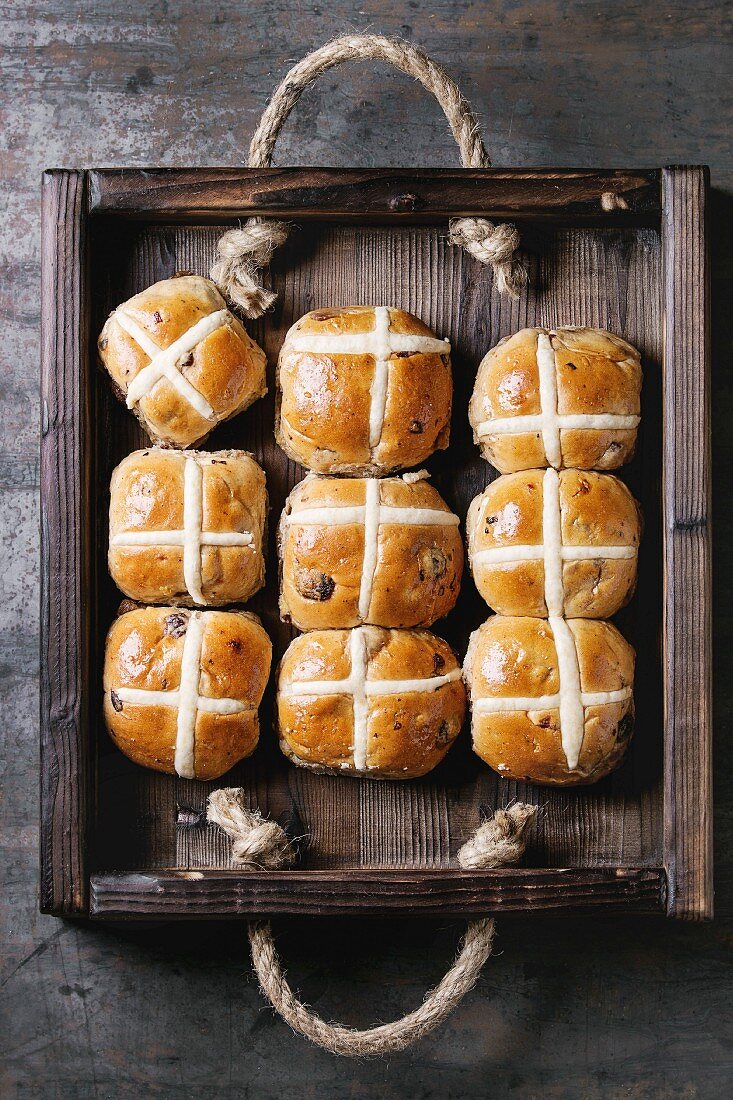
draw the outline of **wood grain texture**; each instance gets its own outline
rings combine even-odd
[[[626,868],[622,869],[544,870],[505,870],[486,872],[427,872],[419,875],[391,870],[349,873],[310,871],[247,873],[185,871],[91,876],[91,916],[108,919],[186,919],[246,917],[269,915],[332,916],[393,914],[403,916],[477,916],[496,911],[539,910],[562,914],[584,909],[656,913],[664,903],[665,875],[659,868]]]
[[[72,916],[87,912],[87,825],[94,784],[94,755],[89,745],[88,728],[90,693],[88,655],[91,636],[89,609],[88,496],[92,482],[88,424],[86,333],[88,329],[86,270],[85,172],[64,171],[45,174],[43,182],[42,302],[41,579],[41,817],[40,838],[42,910]]]
[[[664,625],[665,689],[665,746],[664,855],[670,881],[668,913],[688,919],[711,918],[713,911],[712,847],[712,668],[710,343],[709,258],[706,232],[709,180],[705,168],[667,168],[663,173],[663,213],[662,232],[665,292],[664,411],[665,610]]]
[[[647,224],[660,214],[659,170],[512,170],[490,169],[434,170],[423,168],[410,170],[301,168],[295,169],[148,169],[141,171],[94,170],[90,173],[89,202],[90,212],[126,214],[137,218],[205,220],[239,217],[252,213],[309,219],[327,215],[342,221],[398,216],[405,221],[431,220],[434,216],[477,215],[488,213],[497,218],[553,219],[560,215],[565,223]]]

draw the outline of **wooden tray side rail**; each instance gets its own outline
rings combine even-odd
[[[712,849],[712,752],[711,449],[710,271],[706,228],[709,173],[702,167],[666,168],[662,174],[662,245],[664,288],[664,339],[663,390],[665,443],[663,453],[665,714],[664,719],[664,858],[669,881],[668,914],[685,919],[710,918],[713,910]]]
[[[653,912],[694,919],[712,916],[710,709],[710,438],[709,329],[705,211],[708,180],[703,168],[663,170],[503,170],[459,171],[295,169],[100,170],[47,172],[43,184],[41,859],[41,908],[56,915],[112,919],[186,919],[283,914],[477,915],[492,910]],[[254,327],[272,362],[290,315],[313,297],[328,295],[328,257],[347,256],[362,223],[367,249],[379,250],[378,234],[402,234],[384,268],[399,285],[400,261],[417,304],[424,273],[464,310],[457,328],[456,410],[448,473],[436,465],[436,483],[451,501],[459,477],[461,507],[492,475],[467,438],[459,439],[476,354],[489,338],[526,324],[556,324],[568,302],[581,323],[612,323],[648,338],[649,376],[642,468],[629,475],[648,515],[639,594],[628,618],[647,677],[639,692],[637,746],[625,777],[612,779],[598,798],[577,802],[575,792],[552,792],[542,821],[543,845],[529,850],[527,868],[465,873],[454,862],[455,848],[476,824],[482,806],[528,796],[543,802],[543,792],[499,779],[468,760],[444,767],[433,788],[402,786],[392,807],[405,831],[391,846],[369,841],[369,822],[388,829],[389,796],[371,794],[369,782],[292,775],[268,740],[266,723],[254,766],[226,778],[248,784],[254,803],[280,818],[299,806],[317,828],[319,846],[299,871],[259,874],[227,869],[225,846],[212,828],[184,826],[205,805],[205,787],[136,770],[98,738],[100,645],[116,597],[104,567],[104,501],[110,466],[141,437],[126,411],[116,409],[92,361],[93,339],[102,314],[132,288],[184,266],[205,268],[218,225],[250,214],[277,215],[305,225],[287,245],[279,274],[283,305]],[[455,214],[518,218],[532,250],[532,302],[487,307],[490,277],[478,264],[446,254],[446,220]],[[222,429],[227,445],[271,448],[272,394],[242,429]],[[126,241],[140,235],[139,255],[122,281],[114,271],[100,290],[109,241]],[[573,226],[557,260],[564,290],[555,295],[543,247]],[[273,478],[277,500],[301,474],[277,454]],[[339,829],[329,815],[367,830],[343,848],[328,846]],[[286,636],[273,611],[254,601],[281,648]],[[448,631],[461,642],[470,591]],[[159,828],[162,813],[166,827],[151,846],[136,846],[145,829]],[[411,812],[430,814],[427,825],[410,831]],[[465,807],[459,782],[468,767],[471,790]],[[603,308],[604,286],[613,288],[613,310]],[[288,282],[282,271],[302,260],[303,265]],[[383,269],[367,256],[372,283]],[[134,823],[123,822],[130,791]],[[114,447],[105,446],[104,434],[118,430]],[[596,287],[586,281],[603,264]]]
[[[85,914],[88,908],[87,832],[94,785],[94,768],[88,738],[90,692],[88,654],[91,633],[89,615],[90,572],[88,492],[91,484],[89,434],[87,212],[86,173],[80,170],[44,173],[42,199],[41,529],[41,679],[40,706],[41,814],[40,843],[42,910],[62,916]]]
[[[90,172],[89,211],[159,221],[219,221],[259,214],[301,220],[325,218],[362,221],[375,217],[407,222],[490,213],[493,219],[558,220],[566,224],[647,225],[658,223],[660,211],[659,170],[495,169],[430,169],[225,169],[96,170]]]
[[[316,915],[475,916],[494,911],[536,910],[561,914],[587,909],[659,913],[665,903],[666,879],[663,870],[646,868],[590,869],[520,869],[468,872],[458,870],[445,872],[384,869],[343,873],[303,871],[236,874],[232,872],[163,872],[152,874],[93,875],[91,882],[91,916],[107,919],[149,919],[158,915],[169,919],[280,915]]]

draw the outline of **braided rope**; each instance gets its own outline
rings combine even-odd
[[[353,1057],[376,1056],[400,1051],[418,1041],[442,1023],[474,985],[491,953],[495,931],[495,920],[483,918],[469,923],[453,963],[436,987],[430,990],[419,1007],[398,1020],[361,1030],[327,1022],[297,998],[284,976],[269,922],[250,922],[248,932],[252,961],[262,992],[275,1009],[294,1030],[331,1053]],[[459,864],[467,868],[503,866],[517,862],[524,853],[527,832],[536,812],[535,807],[518,803],[504,810],[497,810],[493,817],[482,825],[458,853]],[[233,855],[244,850],[252,861],[248,834],[251,818],[257,831],[264,820],[244,807],[244,791],[230,788],[214,792],[209,799],[208,819],[221,826],[234,841]],[[282,867],[282,862],[268,863],[268,852],[279,861],[284,851],[292,852],[286,834],[275,822],[266,822],[271,828],[267,844],[259,844],[256,866]]]
[[[444,112],[460,151],[463,167],[486,168],[491,163],[483,144],[477,119],[453,79],[420,49],[406,42],[377,35],[348,35],[337,38],[311,53],[292,67],[273,95],[261,118],[250,145],[249,167],[270,167],[274,147],[282,127],[305,89],[331,68],[347,61],[369,58],[387,62],[416,79],[436,98]],[[241,227],[225,232],[218,242],[218,258],[212,267],[211,276],[226,295],[250,317],[258,317],[274,303],[276,295],[261,285],[258,272],[269,263],[273,254],[287,239],[289,228],[284,222],[251,218]],[[493,268],[499,291],[517,299],[527,280],[526,270],[515,257],[520,235],[513,226],[494,224],[484,218],[457,218],[450,223],[449,240],[468,251],[479,261]]]

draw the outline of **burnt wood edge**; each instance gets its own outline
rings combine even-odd
[[[566,223],[619,225],[658,223],[660,208],[660,170],[485,169],[475,170],[287,168],[281,169],[96,169],[89,172],[89,212],[171,220],[222,220],[258,214],[298,219],[335,217],[341,220],[418,222],[463,215],[489,215],[495,218],[561,220]]]
[[[711,460],[710,303],[709,239],[707,231],[709,172],[705,167],[669,167],[662,172],[662,236],[664,307],[663,417],[665,438],[663,463],[664,571],[665,578],[663,627],[664,685],[664,773],[663,852],[669,883],[667,913],[673,917],[696,920],[713,917],[712,710]]]
[[[88,747],[87,660],[89,641],[89,601],[84,599],[90,558],[86,546],[87,494],[92,479],[83,472],[88,436],[87,364],[86,172],[80,171],[44,173],[42,187],[42,254],[41,477],[40,756],[41,760],[40,823],[40,906],[42,911],[62,915],[79,915],[88,912],[87,827],[93,768]]]
[[[97,919],[128,920],[258,917],[278,915],[317,916],[376,915],[405,916],[473,916],[495,911],[548,911],[561,913],[603,909],[639,913],[664,913],[667,877],[661,868],[609,868],[605,869],[514,869],[478,872],[375,869],[376,870],[260,872],[214,871],[171,871],[92,875],[90,886],[90,916]]]

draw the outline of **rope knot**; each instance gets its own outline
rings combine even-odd
[[[449,228],[449,240],[454,244],[466,250],[482,264],[490,265],[494,268],[498,290],[512,298],[517,299],[528,280],[527,271],[523,264],[514,257],[520,243],[520,234],[514,225],[506,224],[495,225],[484,218],[460,218],[451,220]]]
[[[249,318],[254,319],[260,316],[274,304],[277,294],[261,286],[259,272],[269,264],[275,251],[284,244],[288,236],[289,226],[283,222],[251,218],[242,226],[226,231],[217,242],[218,257],[211,269],[211,277],[227,298],[236,303]]]
[[[462,846],[457,855],[460,865],[465,869],[491,869],[517,863],[524,853],[526,846],[528,829],[536,814],[536,807],[521,803],[516,803],[506,809],[498,809],[493,816],[481,825],[467,842]]]
[[[294,850],[285,832],[276,822],[263,818],[259,812],[250,810],[245,804],[243,790],[239,788],[223,788],[211,793],[207,807],[207,819],[221,828],[232,840],[232,857],[240,865],[251,869],[276,870],[293,866],[296,857]]]

